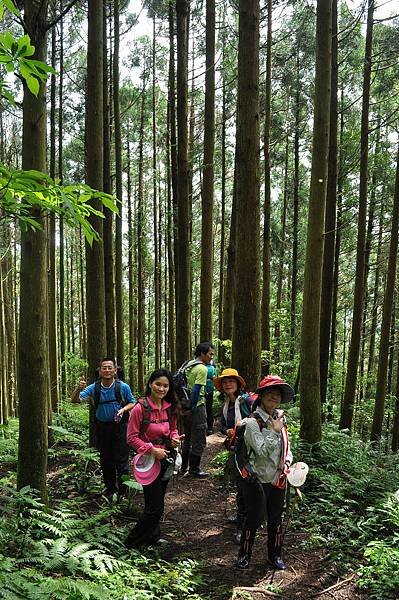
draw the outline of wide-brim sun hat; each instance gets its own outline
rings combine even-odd
[[[309,471],[309,468],[307,464],[303,462],[297,462],[292,464],[287,472],[287,478],[290,484],[295,487],[299,487],[303,485],[306,479],[306,477]]]
[[[238,381],[240,389],[245,389],[246,385],[245,380],[241,377],[236,369],[232,368],[225,368],[222,372],[218,377],[214,377],[213,380],[215,387],[218,391],[222,391],[222,380],[225,378],[234,378]]]
[[[143,485],[148,485],[152,483],[156,479],[160,472],[161,466],[160,461],[156,459],[150,452],[145,454],[138,454],[134,457],[132,462],[133,470],[133,474],[137,482]]]
[[[255,391],[260,397],[268,388],[277,387],[281,390],[282,398],[282,403],[289,402],[294,397],[295,393],[294,389],[287,383],[283,379],[276,375],[268,375],[260,380],[258,387]]]

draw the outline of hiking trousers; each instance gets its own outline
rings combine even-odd
[[[195,412],[184,416],[184,431],[185,437],[183,443],[183,451],[194,456],[201,457],[206,447],[206,432],[207,428],[206,411],[205,405],[198,406]]]
[[[270,483],[263,483],[257,482],[249,483],[240,477],[239,485],[245,505],[245,517],[243,525],[242,547],[240,549],[240,554],[246,554],[251,555],[256,532],[259,526],[267,519],[268,539],[268,552],[270,558],[281,553],[281,527],[285,496],[285,490],[277,488]]]
[[[157,478],[151,484],[143,486],[144,500],[144,511],[134,527],[129,534],[126,541],[126,545],[131,548],[139,548],[140,546],[147,545],[154,543],[160,538],[160,523],[164,510],[164,499],[167,487],[168,480],[163,481],[162,478],[166,470],[166,462],[161,460],[161,470]]]
[[[103,476],[105,486],[107,491],[114,493],[118,491],[123,492],[122,479],[122,475],[129,474],[128,460],[129,452],[126,437],[127,423],[106,422],[96,421],[96,430],[97,442],[100,454],[100,464]]]

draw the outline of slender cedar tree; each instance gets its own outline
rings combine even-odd
[[[189,218],[190,209],[189,204],[189,175],[188,152],[188,131],[187,127],[188,115],[188,37],[187,33],[188,21],[188,0],[176,0],[177,50],[177,168],[178,178],[177,243],[178,247],[176,276],[177,280],[176,290],[177,294],[176,300],[177,304],[176,319],[176,360],[179,365],[190,356],[190,312],[191,308],[190,277],[190,259],[189,236],[190,227]]]
[[[48,326],[49,362],[50,392],[51,407],[53,412],[58,412],[60,399],[59,388],[59,376],[57,346],[57,316],[56,269],[56,222],[55,213],[49,215],[48,220],[49,234],[48,245],[48,317],[49,321]],[[55,73],[51,77],[50,108],[50,176],[55,179],[56,171],[56,88]],[[56,28],[54,27],[51,33],[51,65],[55,71],[56,67]]]
[[[295,107],[294,154],[293,210],[292,229],[292,257],[291,280],[290,317],[290,336],[291,340],[290,349],[290,360],[294,358],[295,354],[297,334],[297,317],[296,313],[297,307],[298,260],[299,248],[299,180],[300,176],[299,167],[300,122],[300,79],[299,42],[297,42],[296,73]]]
[[[18,361],[19,429],[18,464],[17,483],[18,489],[28,485],[38,490],[43,500],[47,499],[46,477],[48,450],[48,401],[49,397],[48,380],[48,346],[46,336],[47,326],[46,321],[47,311],[42,308],[46,305],[47,251],[45,227],[35,232],[29,228],[21,233],[20,294],[20,307]],[[33,96],[24,83],[23,110],[23,139],[22,166],[24,170],[34,169],[45,172],[46,166],[46,85],[41,81],[37,97]],[[39,3],[33,0],[25,0],[24,5],[24,23],[35,49],[33,59],[44,61],[46,53],[46,33],[47,1]],[[32,207],[30,216],[43,224],[43,215],[37,207]]]
[[[119,6],[120,0],[114,0],[114,42],[113,65],[113,97],[114,119],[115,161],[116,196],[119,201],[118,207],[120,212],[116,215],[115,228],[115,300],[116,322],[116,358],[119,365],[124,366],[124,330],[123,307],[122,266],[122,219],[123,201],[122,168],[122,140],[121,129],[120,96],[119,53],[120,41],[120,15]]]
[[[65,251],[64,228],[64,222],[62,214],[59,219],[59,347],[61,367],[61,397],[66,394],[66,359],[65,324]],[[58,116],[58,176],[61,185],[63,182],[63,127],[64,69],[64,22],[62,16],[59,22],[59,68],[58,91],[58,101],[59,105]],[[59,7],[61,15],[63,11],[63,0],[60,0]]]
[[[260,261],[259,236],[253,234],[254,228],[259,228],[260,211],[259,206],[259,0],[241,0],[239,4],[238,94],[237,103],[238,120],[237,135],[237,222],[240,232],[240,238],[246,242],[237,245],[236,254],[236,288],[234,312],[232,363],[244,377],[251,390],[256,385],[260,369]]]
[[[326,401],[328,373],[330,338],[333,294],[334,266],[336,231],[337,180],[337,146],[338,108],[337,104],[338,98],[338,46],[337,23],[337,0],[332,0],[332,40],[331,63],[331,92],[328,171],[324,244],[322,280],[320,342],[320,394],[322,406]]]
[[[145,66],[144,65],[143,76],[140,122],[139,137],[138,168],[137,212],[136,222],[137,220],[137,380],[136,382],[138,390],[144,390],[144,361],[143,363],[144,347],[145,315],[145,284],[144,261],[145,233],[144,188],[144,128],[146,104],[146,87],[147,75]]]
[[[394,391],[394,396],[396,397],[394,415],[392,430],[392,442],[391,447],[393,452],[397,452],[399,447],[399,329],[397,329],[396,336],[396,349],[397,347],[396,362],[397,366],[396,371],[396,379]]]
[[[103,235],[104,269],[105,281],[113,283],[105,286],[106,343],[106,355],[112,357],[116,357],[116,334],[115,311],[115,287],[114,283],[115,277],[114,244],[113,225],[114,227],[114,213],[108,208],[104,206]],[[111,169],[111,140],[110,115],[111,111],[110,102],[110,86],[108,50],[107,11],[109,4],[107,0],[103,0],[103,111],[103,191],[110,194],[112,193]]]
[[[159,252],[160,246],[159,239],[160,219],[158,219],[159,209],[158,203],[157,174],[158,170],[157,163],[157,90],[156,85],[157,81],[156,62],[156,19],[154,10],[153,15],[152,62],[152,169],[153,191],[153,232],[154,254],[154,310],[155,334],[154,338],[155,368],[159,369],[161,362],[161,273]]]
[[[87,182],[92,188],[101,190],[103,181],[103,3],[89,0],[88,5],[88,32],[87,65],[86,114],[86,176]],[[106,351],[104,257],[102,243],[94,242],[91,247],[86,241],[86,303],[87,325],[87,356],[89,372],[88,379],[92,381],[97,365]],[[93,214],[90,218],[90,223],[102,238],[102,219]],[[101,211],[101,203],[97,198],[92,201],[96,210]],[[94,427],[90,429],[90,442],[94,443]],[[112,285],[112,281],[107,281],[107,285]]]
[[[301,422],[300,435],[302,439],[310,443],[318,443],[321,438],[320,373],[320,308],[325,216],[329,130],[330,91],[331,79],[331,0],[317,0],[316,50],[316,60],[312,159],[305,266],[301,343],[301,365],[300,388]]]
[[[265,106],[264,131],[263,143],[264,147],[264,198],[263,217],[264,221],[263,226],[263,253],[262,276],[262,298],[261,321],[261,348],[267,352],[267,358],[262,364],[262,375],[267,375],[269,371],[270,357],[269,358],[270,344],[270,234],[271,200],[270,148],[271,103],[271,79],[272,57],[272,0],[268,0],[267,5],[267,33],[266,56]]]
[[[200,340],[212,340],[212,305],[213,265],[214,256],[213,247],[213,217],[214,195],[214,160],[215,138],[215,0],[206,0],[206,52],[205,62],[206,66],[205,81],[204,141],[202,187],[202,218],[201,241],[201,273],[200,296]]]
[[[8,383],[7,375],[8,369],[7,336],[5,324],[6,320],[5,309],[6,296],[5,291],[7,284],[5,268],[4,269],[5,261],[3,256],[0,259],[0,351],[3,358],[3,367],[2,372],[0,375],[0,424],[7,423],[10,412],[9,400]],[[0,247],[1,253],[8,253],[1,247]]]
[[[373,419],[371,431],[371,441],[377,441],[381,436],[384,413],[385,397],[386,392],[388,359],[390,339],[390,330],[395,286],[398,244],[399,214],[399,148],[398,146],[396,178],[393,206],[391,234],[387,275],[386,280],[383,307],[377,378]]]
[[[367,215],[368,161],[369,115],[370,80],[371,76],[373,25],[374,0],[369,0],[367,19],[365,54],[363,77],[362,113],[361,118],[359,201],[356,259],[356,268],[351,337],[348,354],[345,387],[339,428],[351,430],[352,425],[356,388],[362,326],[364,299],[365,246],[366,242],[366,219]]]
[[[221,142],[221,210],[220,249],[219,272],[219,287],[218,310],[218,335],[219,339],[223,339],[222,334],[223,312],[223,303],[225,276],[225,252],[226,210],[226,121],[227,117],[226,104],[226,80],[222,71],[223,82],[222,85],[222,119]],[[223,51],[223,64],[225,59],[225,42],[223,33],[222,43]],[[220,354],[218,359],[221,360]]]
[[[168,334],[169,354],[172,371],[176,369],[176,340],[175,317],[177,285],[176,273],[178,248],[177,247],[177,156],[176,123],[175,80],[175,54],[174,11],[173,0],[170,0],[168,8],[169,57],[168,76],[168,107],[167,116],[168,120],[167,135],[168,159],[168,258],[169,278],[168,283],[169,287],[168,308]]]

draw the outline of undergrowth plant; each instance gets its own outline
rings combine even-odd
[[[366,566],[360,570],[361,576],[359,584],[373,591],[373,598],[389,599],[396,598],[399,591],[397,569],[394,577],[395,561],[390,558],[396,554],[391,550],[398,547],[398,512],[391,495],[399,488],[399,473],[397,467],[397,456],[388,454],[383,446],[374,447],[354,436],[349,436],[329,426],[323,433],[323,441],[311,448],[301,445],[299,452],[310,468],[304,491],[303,509],[297,519],[310,531],[305,545],[315,548],[322,547],[326,549],[330,558],[344,569],[358,568],[366,559]]]
[[[17,492],[11,485],[0,488],[2,509],[0,519],[0,598],[38,599],[42,598],[61,599],[119,599],[146,600],[162,598],[200,600],[195,590],[201,582],[195,571],[197,566],[194,560],[184,559],[171,564],[156,558],[146,557],[137,552],[127,553],[122,543],[125,532],[112,524],[112,507],[105,508],[90,516],[77,515],[63,505],[58,509],[51,509],[43,505],[28,487]]]

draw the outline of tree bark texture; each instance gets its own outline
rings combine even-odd
[[[212,312],[213,266],[214,259],[213,238],[214,175],[215,124],[215,0],[206,0],[206,55],[204,129],[204,143],[202,185],[202,218],[201,241],[201,269],[200,292],[200,340],[211,340],[213,331],[212,322]]]
[[[188,0],[176,0],[177,48],[177,141],[178,204],[177,219],[177,232],[178,246],[176,275],[177,279],[176,289],[177,293],[176,332],[176,360],[178,365],[182,363],[191,356],[190,324],[191,305],[190,282],[190,258],[189,235],[190,224],[189,217],[189,175],[188,152],[188,131],[187,127],[188,113],[187,59],[188,55],[187,36]]]
[[[311,177],[304,280],[304,288],[301,339],[301,361],[300,390],[301,423],[300,438],[309,443],[318,443],[321,438],[320,373],[320,312],[323,248],[324,242],[325,212],[327,181],[331,72],[331,0],[318,0],[317,6],[315,90]]]
[[[46,336],[47,328],[46,318],[48,313],[42,308],[46,304],[47,284],[47,248],[46,231],[42,213],[34,206],[30,215],[40,221],[42,230],[36,231],[29,230],[21,232],[20,292],[20,308],[18,358],[19,434],[17,486],[19,490],[27,484],[38,490],[43,500],[47,500],[47,489],[46,482],[48,447],[48,432],[47,428],[49,391],[48,386],[48,348]],[[23,112],[23,144],[22,169],[46,170],[46,121],[45,84],[41,82],[38,97],[33,96],[24,85]],[[32,43],[35,47],[34,59],[45,60],[46,50],[46,41],[45,32],[47,13],[47,4],[45,0],[39,4],[33,0],[24,0],[24,18],[26,29],[30,33]]]
[[[367,208],[367,193],[368,183],[367,179],[368,161],[368,144],[370,81],[371,75],[373,24],[374,0],[369,0],[367,22],[365,56],[363,78],[362,117],[361,118],[359,203],[358,216],[358,224],[356,258],[356,269],[351,337],[348,353],[348,360],[346,374],[345,388],[340,421],[339,425],[341,429],[351,429],[355,401],[358,365],[360,350],[360,339],[361,335],[364,300],[365,243]]]
[[[394,294],[396,274],[398,243],[399,217],[399,146],[398,149],[396,177],[393,205],[388,267],[385,288],[382,319],[378,365],[374,411],[370,439],[374,442],[381,438],[385,403],[390,336],[390,332]]]
[[[237,101],[238,122],[237,135],[237,222],[240,233],[240,239],[246,242],[237,244],[236,255],[237,260],[233,336],[232,363],[245,379],[249,389],[253,389],[257,383],[260,371],[260,266],[259,237],[253,234],[255,228],[259,228],[260,215],[259,198],[259,0],[241,0],[239,4],[238,96]]]

